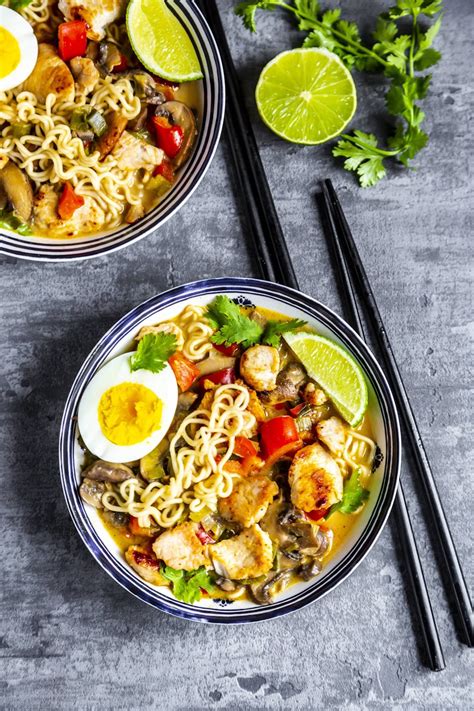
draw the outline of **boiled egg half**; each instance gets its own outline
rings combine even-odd
[[[21,84],[32,72],[36,64],[38,52],[38,43],[31,26],[19,13],[0,5],[0,91],[6,91],[14,88]]]
[[[78,425],[81,437],[89,450],[96,456],[109,462],[122,463],[138,460],[152,451],[165,436],[174,417],[177,405],[178,387],[173,371],[167,363],[159,374],[144,369],[130,371],[130,352],[111,359],[97,372],[87,386],[82,396],[78,410]]]

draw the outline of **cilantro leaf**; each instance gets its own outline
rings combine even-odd
[[[352,473],[350,477],[344,483],[343,495],[342,500],[330,507],[327,517],[336,511],[346,514],[356,513],[362,506],[368,498],[370,492],[360,484],[360,477],[361,471],[358,467]]]
[[[208,307],[206,315],[210,323],[216,330],[210,340],[217,344],[225,344],[230,345],[234,343],[241,344],[246,348],[259,342],[263,332],[262,326],[258,323],[242,313],[239,306],[232,301],[229,297],[222,295],[218,295]]]
[[[131,355],[130,362],[131,371],[135,371],[141,369],[149,370],[154,373],[158,373],[163,370],[168,359],[177,349],[176,337],[173,334],[162,332],[146,334],[139,342],[136,352]]]
[[[298,319],[292,319],[288,321],[282,321],[268,320],[263,333],[262,339],[262,343],[272,346],[276,348],[279,346],[281,335],[286,332],[296,330],[306,325],[306,321]]]
[[[271,0],[270,1],[264,0],[246,0],[238,4],[235,9],[235,14],[241,17],[244,25],[248,29],[252,32],[256,32],[256,21],[255,17],[257,9],[268,10],[273,9],[272,7],[275,3]]]
[[[379,149],[376,137],[372,134],[366,134],[360,131],[354,131],[354,136],[346,135],[337,143],[332,152],[334,156],[345,157],[344,167],[348,170],[356,172],[362,187],[369,187],[374,185],[385,176],[386,172],[384,164],[384,154],[387,153]]]
[[[201,599],[202,595],[202,589],[206,590],[210,594],[214,589],[212,574],[207,571],[204,566],[192,571],[177,570],[165,565],[161,571],[162,575],[171,582],[171,586],[173,593],[178,600],[191,604]]]

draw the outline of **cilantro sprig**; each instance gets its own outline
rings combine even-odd
[[[240,344],[245,348],[260,343],[278,347],[282,333],[303,327],[307,322],[297,319],[285,321],[268,320],[264,326],[243,314],[239,306],[228,297],[224,295],[218,295],[208,307],[206,315],[211,325],[216,331],[211,337],[211,341],[218,345]]]
[[[359,510],[368,498],[369,496],[369,491],[363,487],[360,482],[360,478],[361,472],[359,468],[356,468],[348,479],[344,482],[343,497],[338,503],[332,505],[326,517],[326,518],[337,511],[346,514],[354,513]]]
[[[173,334],[162,332],[146,334],[139,342],[136,352],[131,355],[130,362],[131,371],[135,371],[141,369],[149,370],[154,373],[158,373],[163,370],[167,361],[176,350],[177,346],[176,338]]]
[[[432,46],[441,26],[441,14],[426,30],[421,23],[422,17],[432,19],[442,11],[442,0],[396,0],[396,4],[377,18],[372,42],[367,43],[362,40],[357,24],[343,19],[339,8],[322,11],[318,0],[249,0],[238,4],[235,11],[249,30],[256,32],[256,10],[272,10],[279,8],[289,13],[297,20],[298,28],[308,34],[303,42],[303,47],[322,47],[338,55],[349,69],[370,72],[379,71],[391,81],[385,97],[387,111],[397,118],[393,134],[388,140],[386,146],[382,146],[375,135],[358,130],[343,135],[333,150],[333,156],[345,158],[344,167],[356,173],[362,187],[373,186],[386,175],[386,159],[394,159],[406,166],[428,142],[428,136],[421,128],[425,115],[418,103],[426,97],[431,81],[431,74],[420,74],[440,61],[441,54]],[[408,18],[411,25],[409,33],[403,33],[397,23],[401,18]]]
[[[161,569],[161,574],[170,581],[173,593],[178,600],[191,604],[200,600],[202,596],[202,590],[206,590],[208,593],[212,593],[214,589],[214,583],[212,575],[203,566],[196,570],[192,571],[177,570],[166,565]]]

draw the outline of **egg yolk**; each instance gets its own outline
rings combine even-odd
[[[102,395],[98,408],[99,421],[102,432],[108,440],[115,444],[124,446],[136,444],[143,441],[160,427],[162,412],[162,401],[149,388],[137,383],[125,382],[110,388]]]
[[[8,30],[3,27],[0,27],[0,79],[7,76],[18,66],[21,57],[19,44],[17,40]]]

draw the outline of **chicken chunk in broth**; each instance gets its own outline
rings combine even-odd
[[[305,366],[286,343],[285,332],[310,332],[305,323],[261,309],[243,309],[226,296],[219,296],[207,307],[190,304],[173,320],[144,326],[137,331],[133,359],[138,358],[143,369],[151,352],[165,360],[173,371],[180,393],[174,419],[162,442],[141,460],[127,462],[125,447],[122,465],[94,461],[94,452],[87,451],[89,466],[84,469],[81,494],[88,505],[96,506],[107,528],[135,572],[152,585],[168,585],[179,600],[194,603],[204,596],[229,599],[248,598],[259,604],[267,604],[291,584],[308,581],[317,576],[351,530],[369,495],[376,449],[367,412],[356,427],[347,422],[321,384],[310,377]],[[110,515],[124,517],[114,522]]]

